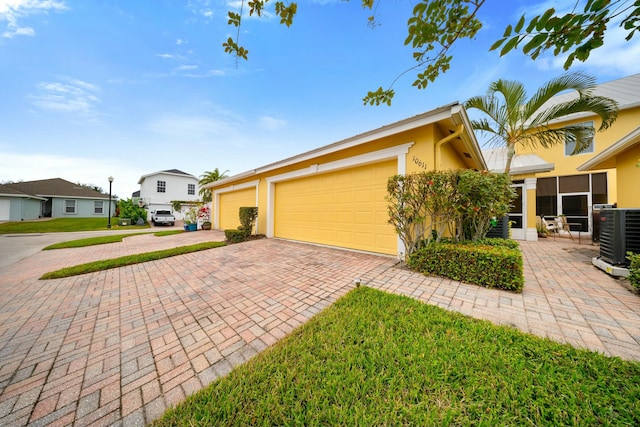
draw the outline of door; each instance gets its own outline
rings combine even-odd
[[[6,199],[0,199],[0,220],[2,221],[6,221],[10,220],[10,207],[11,203],[10,200]]]
[[[217,207],[219,214],[219,229],[235,229],[240,225],[239,210],[240,207],[249,207],[256,206],[256,189],[253,187],[221,194],[219,200],[219,206]]]
[[[560,194],[559,207],[561,214],[565,215],[572,231],[590,231],[590,223],[589,206],[591,205],[590,200],[590,193],[570,193],[568,194]]]
[[[526,240],[526,220],[525,215],[526,209],[525,205],[526,201],[525,194],[525,184],[514,184],[512,186],[517,196],[512,200],[511,210],[508,214],[508,216],[511,228],[511,237],[516,240]]]
[[[397,161],[393,160],[364,166],[351,168],[277,183],[275,188],[274,233],[276,237],[395,255],[398,249],[397,236],[394,229],[388,222],[387,203],[385,199],[387,180],[397,172]]]

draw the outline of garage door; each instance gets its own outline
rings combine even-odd
[[[4,199],[0,199],[0,220],[5,221],[9,220],[10,218],[10,200]]]
[[[394,160],[386,162],[354,168],[277,183],[275,193],[274,235],[278,237],[309,242],[389,254],[397,254],[397,236],[392,226],[388,224],[387,204],[385,200],[387,179],[397,173],[397,164]]]
[[[239,207],[247,207],[256,206],[256,191],[254,187],[246,189],[220,194],[219,211],[219,219],[220,229],[235,229],[240,225],[239,214]]]

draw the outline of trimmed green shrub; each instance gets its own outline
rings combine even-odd
[[[627,252],[627,258],[629,259],[630,263],[629,269],[630,273],[628,277],[632,286],[633,286],[640,291],[640,254],[634,254],[631,252]]]
[[[256,220],[258,215],[258,207],[239,207],[239,217],[241,225],[238,229],[245,233],[245,237],[249,237],[251,234]]]
[[[409,256],[407,265],[411,268],[424,274],[441,276],[456,280],[491,288],[497,288],[514,291],[521,292],[524,285],[523,262],[521,252],[510,243],[502,245],[498,242],[514,242],[509,240],[499,239],[485,239],[485,243],[475,242],[454,243],[450,242],[434,242],[417,250]]]
[[[234,229],[228,229],[224,230],[226,241],[226,242],[230,244],[235,243],[239,243],[245,241],[248,236],[246,234],[244,230]]]
[[[135,225],[140,217],[143,219],[146,224],[147,222],[147,211],[143,208],[133,203],[132,199],[121,199],[118,204],[118,207],[120,211],[120,218],[127,218],[131,219],[131,224]]]

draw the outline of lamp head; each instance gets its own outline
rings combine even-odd
[[[114,179],[111,175],[110,177],[109,175],[108,180],[110,183],[114,181]]]

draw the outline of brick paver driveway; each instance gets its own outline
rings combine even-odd
[[[60,267],[100,259],[220,238],[218,232],[198,232],[165,237],[141,236],[126,238],[125,242],[88,248],[41,252],[0,271],[0,425],[142,425],[161,415],[165,410],[280,339],[352,288],[354,279],[360,278],[365,285],[411,296],[433,304],[609,354],[640,360],[640,299],[605,274],[588,265],[588,247],[563,242],[523,243],[527,282],[522,295],[481,288],[444,279],[422,276],[398,267],[392,258],[269,239],[265,239],[83,276],[39,282],[40,274]]]

